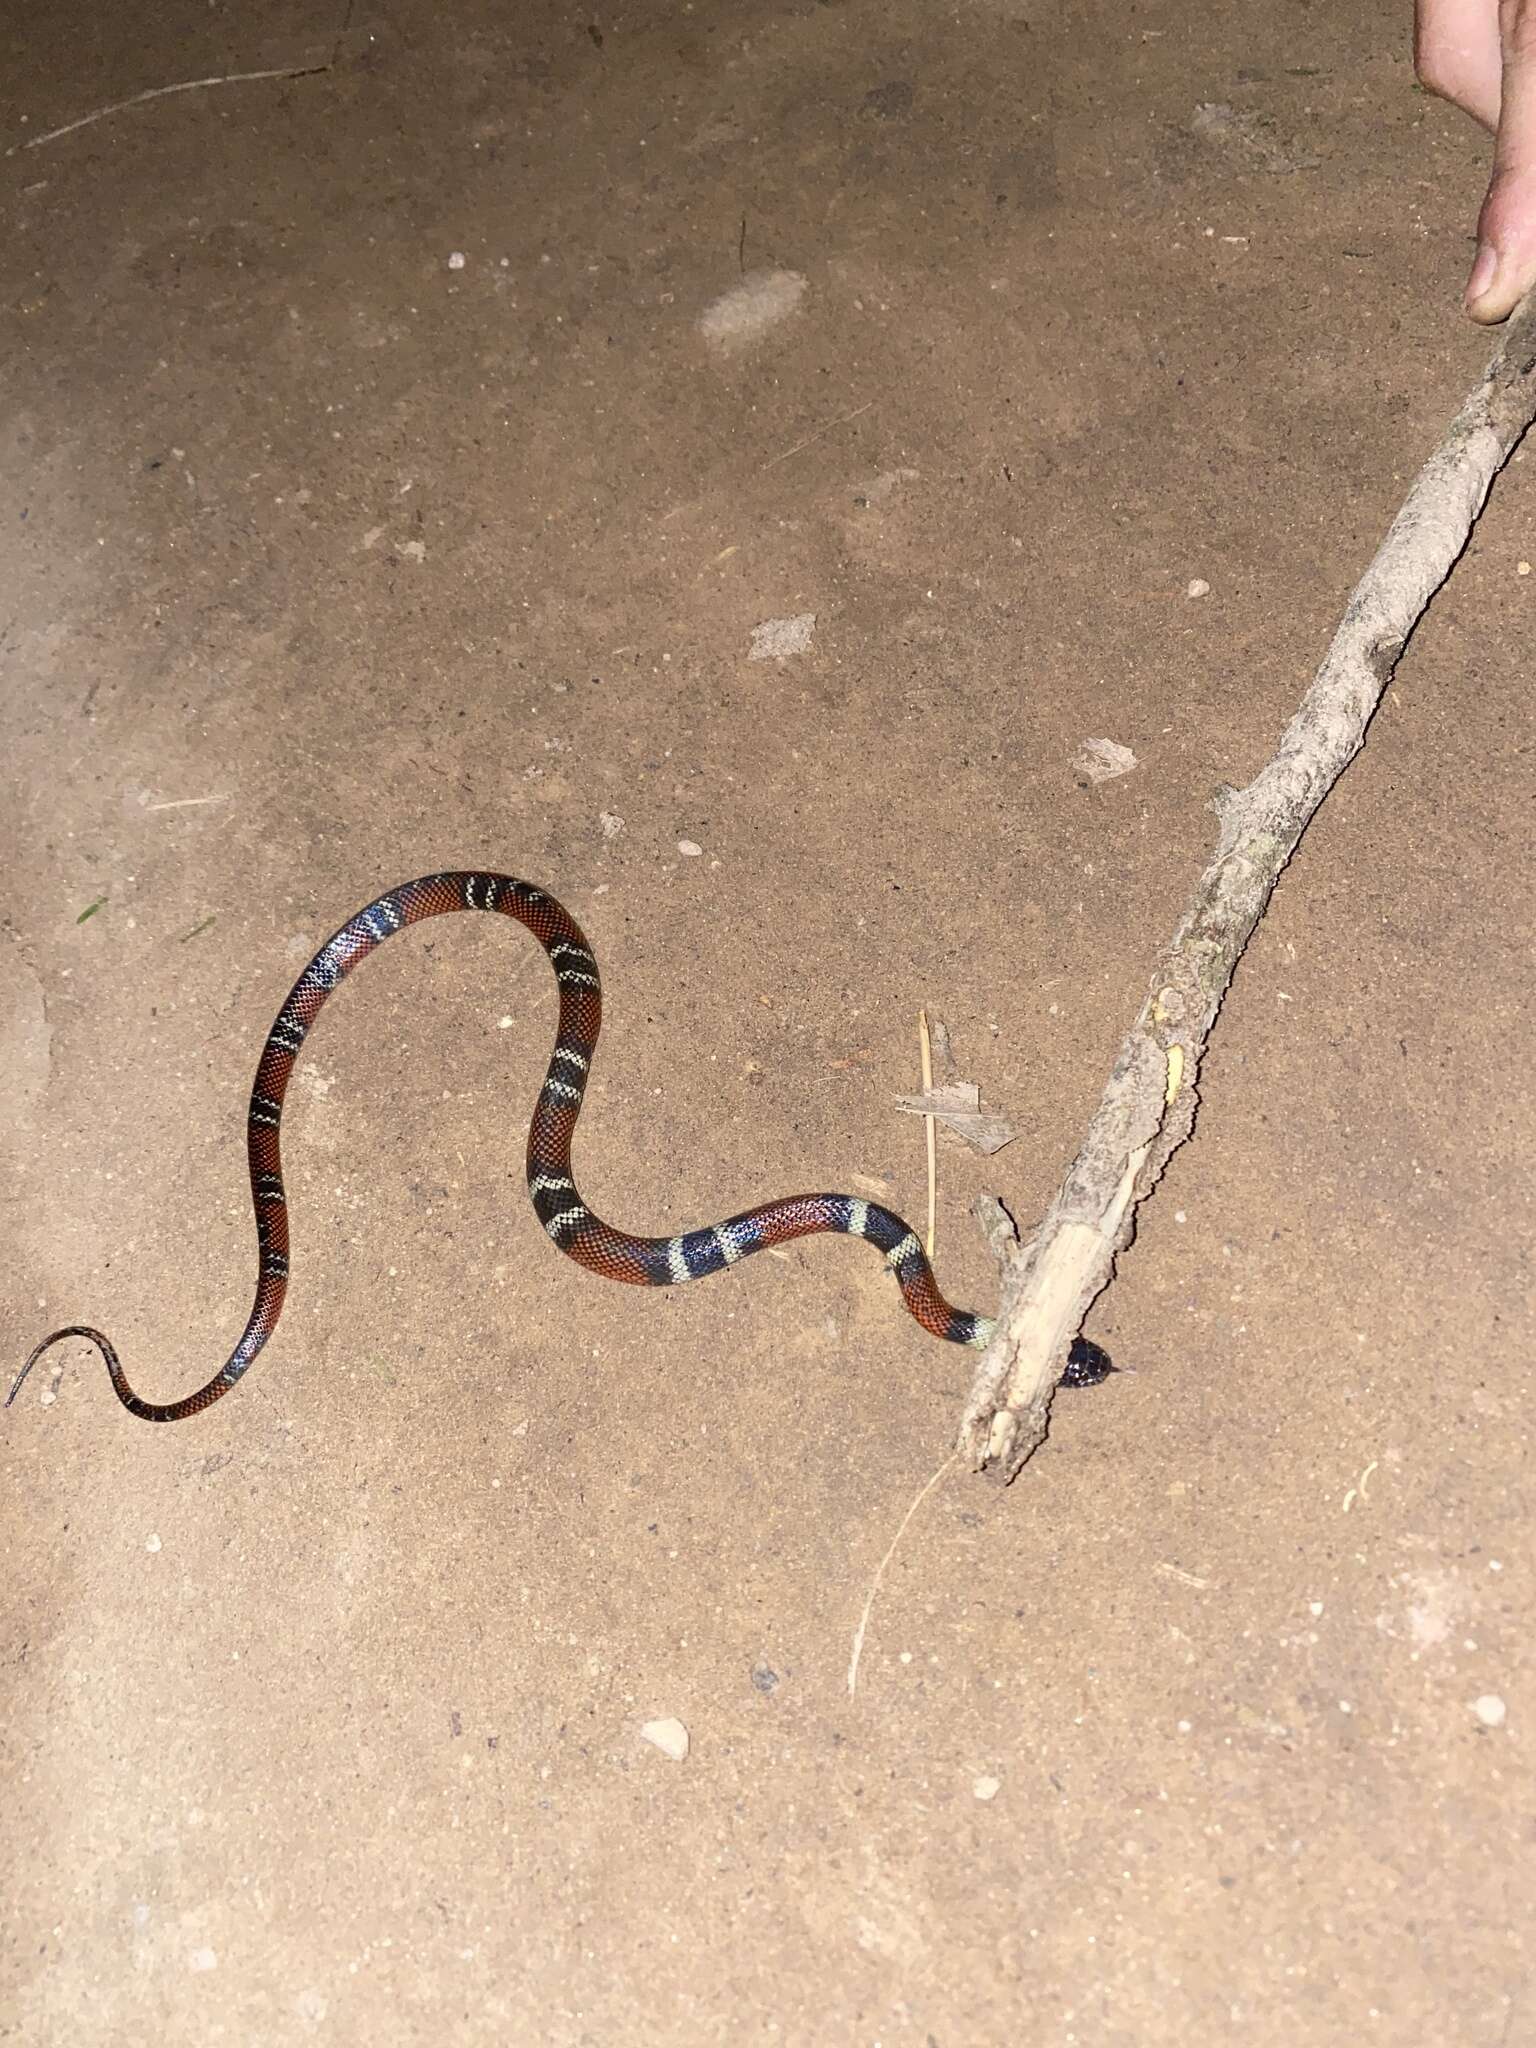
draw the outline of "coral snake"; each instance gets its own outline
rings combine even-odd
[[[63,1339],[83,1336],[100,1349],[119,1400],[134,1417],[168,1423],[197,1414],[228,1392],[251,1365],[277,1326],[288,1286],[290,1239],[279,1139],[282,1104],[303,1042],[332,991],[364,959],[406,925],[460,910],[498,912],[516,919],[538,938],[552,964],[559,990],[557,1042],[532,1117],[527,1146],[527,1181],[535,1212],[553,1244],[585,1269],[613,1280],[645,1286],[674,1285],[718,1272],[755,1252],[811,1234],[833,1232],[864,1238],[882,1253],[910,1313],[928,1332],[951,1342],[983,1348],[995,1327],[991,1321],[951,1306],[940,1292],[919,1239],[899,1216],[871,1201],[839,1193],[803,1194],[766,1203],[721,1222],[668,1237],[643,1237],[619,1230],[596,1216],[582,1202],[572,1174],[571,1145],[602,1020],[597,962],[578,924],[555,899],[525,881],[493,873],[458,871],[429,875],[392,889],[355,914],[327,941],[301,974],[277,1015],[259,1060],[248,1112],[247,1147],[259,1250],[258,1290],[244,1332],[219,1372],[199,1390],[166,1404],[148,1402],[134,1392],[107,1337],[79,1324],[55,1331],[34,1348],[11,1390],[9,1406],[38,1356]],[[1114,1369],[1102,1349],[1080,1338],[1073,1342],[1061,1384],[1094,1385]]]

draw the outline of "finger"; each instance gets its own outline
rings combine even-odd
[[[1424,89],[1455,104],[1492,131],[1497,127],[1500,108],[1502,65],[1496,0],[1416,0],[1414,23],[1414,56],[1416,76]]]
[[[1473,319],[1487,324],[1505,319],[1536,278],[1536,0],[1501,0],[1500,20],[1503,61],[1502,97],[1491,181],[1479,216],[1478,252],[1466,291],[1466,308]]]

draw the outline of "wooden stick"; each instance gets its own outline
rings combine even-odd
[[[1072,1340],[1134,1231],[1135,1214],[1192,1128],[1200,1060],[1237,963],[1304,829],[1355,754],[1413,628],[1460,555],[1496,475],[1536,415],[1536,293],[1515,310],[1489,367],[1424,467],[1350,600],[1326,657],[1269,762],[1246,788],[1218,794],[1218,845],[1150,979],[1146,1000],[1123,1043],[1077,1156],[1034,1235],[1006,1255],[997,1333],[982,1358],[962,1416],[957,1448],[977,1468],[1011,1481],[1044,1438],[1049,1407]]]
[[[929,1113],[925,1116],[928,1207],[925,1253],[931,1264],[935,1255],[936,1225],[936,1118]],[[921,1085],[925,1097],[931,1093],[933,1085],[932,1042],[926,1011],[920,1008],[919,1019]]]

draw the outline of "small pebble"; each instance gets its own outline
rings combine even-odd
[[[1527,560],[1522,559],[1517,565],[1517,574],[1521,577],[1527,577],[1531,572],[1531,563]]]
[[[680,854],[689,857],[697,857],[702,855],[703,848],[697,843],[687,839],[677,841],[677,849]]]
[[[1503,1725],[1506,1719],[1507,1709],[1505,1701],[1497,1695],[1488,1694],[1478,1697],[1473,1703],[1473,1712],[1482,1724],[1490,1728],[1495,1728]]]
[[[625,822],[622,816],[605,812],[599,812],[599,821],[603,836],[606,840],[613,840],[625,830]]]
[[[748,275],[705,308],[698,321],[698,328],[708,346],[728,354],[751,346],[796,311],[808,290],[807,281],[801,274],[784,269]]]
[[[145,1547],[149,1553],[158,1553],[162,1548],[162,1541],[158,1534],[150,1534],[146,1540]]]
[[[462,270],[466,264],[466,257],[463,252],[455,251],[448,256],[448,269],[455,271]]]
[[[684,1724],[674,1718],[661,1718],[644,1723],[639,1731],[642,1738],[670,1760],[680,1762],[688,1756],[690,1745],[689,1733]]]
[[[812,645],[817,616],[814,612],[769,619],[752,628],[748,658],[754,661],[782,659],[807,652]]]
[[[1191,599],[1199,599],[1209,594],[1211,587],[1207,580],[1200,578],[1195,578],[1188,583],[1186,595]]]
[[[989,1802],[995,1799],[1001,1788],[1000,1780],[992,1776],[981,1776],[975,1780],[972,1787],[975,1798],[982,1802]]]

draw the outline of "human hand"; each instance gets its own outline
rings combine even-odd
[[[1464,297],[1471,318],[1487,324],[1505,319],[1536,278],[1536,0],[1415,0],[1415,69],[1424,88],[1455,103],[1495,134],[1493,170],[1478,220],[1478,249]]]

